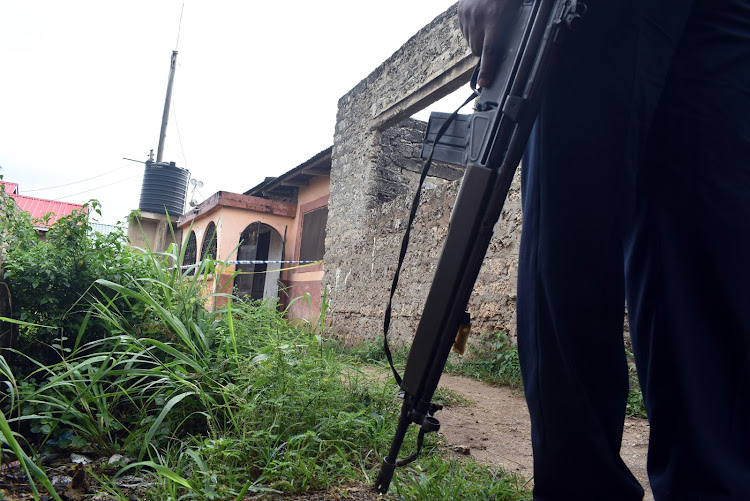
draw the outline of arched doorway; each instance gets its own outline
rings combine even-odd
[[[241,272],[234,280],[235,293],[242,298],[246,296],[255,300],[263,300],[269,298],[276,298],[278,294],[281,264],[269,262],[282,260],[283,240],[276,229],[258,221],[247,226],[240,235],[240,242],[237,253],[237,260],[241,262],[246,261],[262,261],[262,263],[250,264],[245,263],[236,265],[236,269]]]

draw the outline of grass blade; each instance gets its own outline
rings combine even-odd
[[[172,408],[175,405],[186,397],[196,393],[192,391],[184,392],[171,398],[166,404],[155,420],[147,433],[139,455],[139,461],[142,460],[149,445],[151,440],[166,416]]]

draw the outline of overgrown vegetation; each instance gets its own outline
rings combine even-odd
[[[5,247],[6,281],[12,294],[19,338],[15,348],[6,348],[0,358],[2,389],[0,432],[4,443],[3,452],[17,457],[39,489],[59,498],[42,468],[41,452],[48,450],[116,458],[114,465],[90,470],[110,499],[128,499],[133,494],[120,480],[129,474],[152,479],[150,487],[134,494],[141,499],[241,499],[266,492],[297,492],[350,484],[371,485],[393,435],[398,407],[395,388],[360,371],[360,362],[324,339],[321,323],[293,329],[275,303],[246,303],[226,294],[203,296],[209,276],[221,264],[206,259],[191,270],[178,268],[183,252],[174,247],[164,254],[132,251],[120,243],[121,234],[105,239],[89,234],[85,215],[74,215],[49,231],[47,242],[33,243],[31,221],[6,207],[0,221]],[[430,437],[423,458],[412,467],[396,472],[391,499],[447,499],[458,498],[514,500],[529,496],[518,480],[466,460],[444,461],[444,451]],[[39,344],[47,347],[44,362],[37,357]],[[16,362],[13,368],[5,364],[6,359]]]
[[[96,317],[88,316],[89,302],[97,297],[97,290],[92,286],[97,278],[127,285],[135,278],[149,275],[146,255],[128,249],[123,232],[114,232],[107,235],[92,231],[88,214],[101,214],[99,202],[93,200],[71,215],[61,218],[40,238],[35,230],[35,226],[48,226],[50,217],[35,222],[29,214],[20,210],[3,191],[0,195],[0,232],[5,272],[2,279],[10,291],[13,301],[12,318],[25,322],[51,326],[55,328],[27,326],[19,337],[4,342],[26,353],[34,353],[35,360],[44,364],[53,364],[61,360],[61,354],[80,333],[82,343],[104,337],[107,328]],[[26,373],[34,368],[18,357],[9,357],[14,369]],[[123,315],[140,316],[142,311],[129,310],[125,302],[114,304]]]

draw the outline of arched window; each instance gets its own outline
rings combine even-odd
[[[197,245],[196,236],[194,231],[191,231],[190,235],[187,242],[183,258],[182,265],[187,266],[193,265],[196,263]],[[191,276],[194,272],[193,268],[189,273]]]
[[[217,257],[217,245],[216,226],[214,222],[210,222],[206,229],[203,240],[201,251],[201,260],[207,257],[214,259]]]

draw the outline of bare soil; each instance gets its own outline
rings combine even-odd
[[[523,396],[505,387],[493,387],[468,378],[444,374],[439,385],[449,389],[473,403],[467,406],[454,406],[440,411],[441,433],[445,441],[456,450],[470,455],[480,463],[495,465],[533,481],[533,468],[529,416]],[[646,470],[646,460],[648,441],[648,423],[645,419],[629,418],[625,424],[621,456],[646,491],[645,501],[653,501]]]

